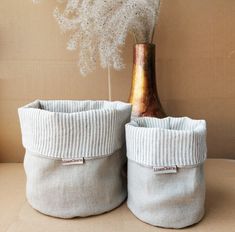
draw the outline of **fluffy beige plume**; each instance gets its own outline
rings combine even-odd
[[[70,50],[79,50],[79,64],[81,73],[85,75],[94,70],[97,62],[96,60],[99,59],[102,67],[105,68],[110,67],[120,71],[124,66],[121,54],[121,49],[125,42],[128,33],[131,32],[134,36],[136,43],[151,43],[153,37],[155,25],[159,14],[160,0],[56,0],[60,3],[54,11],[54,15],[63,32],[68,32],[71,36],[67,44],[67,48]],[[41,0],[32,0],[35,2],[39,2]]]

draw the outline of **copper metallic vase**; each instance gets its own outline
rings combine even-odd
[[[134,48],[134,55],[133,60],[134,58],[133,69],[133,75],[131,93],[130,92],[129,102],[132,103],[133,107],[132,115],[140,117],[143,116],[156,117],[160,118],[167,117],[162,107],[158,96],[156,84],[155,61],[155,44],[136,44]]]

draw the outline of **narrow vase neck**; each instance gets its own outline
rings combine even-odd
[[[130,96],[129,101],[133,106],[133,116],[150,116],[163,117],[166,115],[162,109],[158,96],[156,84],[155,69],[155,44],[136,44],[134,48],[133,65],[133,72],[132,87]]]
[[[136,44],[134,48],[134,58],[133,56],[134,63],[133,72],[133,76],[135,79],[136,84],[139,85],[143,86],[143,88],[153,89],[154,90],[156,89],[155,68],[155,45],[153,44]]]

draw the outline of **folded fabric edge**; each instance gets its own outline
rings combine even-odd
[[[195,124],[195,130],[173,130],[161,128],[147,127],[139,127],[135,124],[136,120],[126,125],[127,156],[129,160],[130,159],[138,163],[148,166],[190,166],[199,164],[203,162],[206,158],[207,149],[206,144],[206,125],[204,120],[194,120],[194,123],[199,121],[198,125]],[[156,119],[160,122],[161,122],[161,119]],[[139,120],[145,120],[143,118]],[[191,120],[188,117],[187,120]]]
[[[53,112],[46,111],[42,113],[41,109],[21,108],[18,109],[19,114],[23,143],[25,148],[37,153],[44,154],[48,157],[76,158],[77,157],[97,157],[101,154],[106,155],[114,152],[124,144],[124,125],[130,120],[131,108],[131,104],[122,103],[120,104],[125,107],[118,109],[101,109],[81,112],[81,114],[76,114],[72,113],[68,114],[53,114]],[[31,104],[37,107],[39,103],[36,101]],[[119,105],[119,102],[113,104]]]

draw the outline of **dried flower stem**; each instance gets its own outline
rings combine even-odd
[[[108,100],[111,101],[112,101],[112,92],[111,77],[111,72],[110,67],[109,65],[107,69],[108,71]]]
[[[132,31],[132,35],[134,39],[135,44],[137,44],[137,40],[135,35]]]
[[[159,14],[160,13],[161,1],[162,0],[159,0],[158,3],[157,9],[155,17],[155,22],[156,22],[154,27],[153,27],[151,39],[151,43],[153,43],[155,32],[157,26]]]

